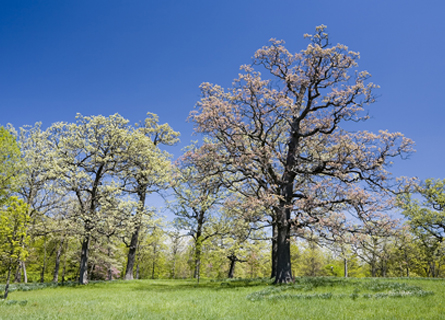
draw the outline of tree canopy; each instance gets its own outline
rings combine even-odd
[[[251,200],[252,206],[261,206],[273,209],[277,231],[277,282],[292,282],[289,239],[291,228],[298,231],[312,226],[319,231],[325,227],[334,233],[339,224],[344,224],[343,212],[350,209],[362,220],[370,220],[375,212],[389,207],[387,200],[391,197],[388,167],[392,158],[405,155],[412,151],[412,142],[401,134],[381,131],[377,134],[365,131],[350,132],[340,126],[346,121],[364,121],[368,117],[362,113],[364,107],[374,101],[373,90],[378,86],[368,81],[370,73],[356,70],[359,53],[351,51],[343,44],[331,45],[324,25],[317,27],[314,35],[304,35],[311,41],[306,49],[294,54],[285,49],[284,41],[272,39],[269,45],[256,51],[252,64],[240,66],[242,71],[229,89],[225,90],[219,86],[208,83],[201,84],[202,99],[197,103],[197,109],[191,113],[190,118],[195,124],[196,131],[208,135],[210,139],[195,156],[195,160],[207,169],[209,175],[217,175],[226,186],[243,194]]]

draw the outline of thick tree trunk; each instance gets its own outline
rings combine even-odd
[[[278,263],[277,254],[278,248],[277,241],[278,233],[277,224],[275,220],[275,218],[272,223],[272,241],[271,260],[271,278],[276,278],[277,274],[277,261]]]
[[[125,273],[124,280],[134,280],[133,273],[136,258],[138,239],[140,226],[138,225],[132,235],[130,243],[129,250],[127,257],[127,262],[126,271]]]
[[[290,241],[290,206],[283,203],[281,206],[280,210],[277,210],[278,214],[277,221],[277,275],[275,279],[275,284],[284,283],[289,283],[293,282],[291,266]],[[292,185],[289,186],[292,188]]]
[[[299,143],[299,136],[295,130],[299,125],[297,118],[293,124],[295,126],[291,134],[291,138],[288,145],[285,168],[282,178],[281,193],[282,199],[279,203],[279,207],[275,209],[276,220],[277,224],[277,260],[275,284],[282,283],[291,283],[293,280],[291,265],[290,242],[290,225],[291,213],[293,205],[294,191],[294,182],[296,174],[293,170],[295,163],[295,155],[297,151]]]
[[[80,267],[79,278],[79,284],[87,284],[88,282],[88,257],[90,241],[90,237],[88,234],[83,240],[82,244],[81,255]]]
[[[276,209],[277,217],[277,275],[275,279],[275,283],[289,283],[293,282],[292,273],[291,263],[290,246],[290,223],[289,223],[291,212],[291,202],[287,203],[281,202],[280,207],[277,211]],[[285,189],[285,198],[292,199],[292,182]]]
[[[145,204],[146,194],[143,190],[139,190],[138,194],[139,198],[139,205],[137,213],[136,222],[136,226],[131,238],[127,260],[126,272],[125,273],[124,280],[134,280],[133,272],[136,259],[136,256],[139,238],[140,226],[141,220],[140,220],[144,210]]]
[[[56,253],[55,267],[54,270],[53,278],[52,282],[57,283],[58,283],[59,272],[60,266],[60,260],[64,242],[64,238],[63,235],[60,241],[59,246]]]
[[[348,276],[348,265],[347,258],[345,258],[343,259],[344,265],[344,277],[347,278]]]

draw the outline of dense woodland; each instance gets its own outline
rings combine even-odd
[[[0,128],[0,260],[0,282],[75,281],[84,284],[91,280],[158,278],[179,278],[274,277],[277,283],[291,282],[294,276],[403,276],[444,277],[445,181],[431,179],[423,182],[409,177],[393,178],[389,170],[395,158],[403,158],[413,152],[413,142],[399,133],[346,130],[345,122],[354,122],[356,126],[367,119],[366,106],[374,102],[373,90],[378,87],[369,81],[369,73],[357,70],[358,54],[339,44],[331,46],[324,26],[319,26],[314,35],[304,35],[311,41],[307,48],[295,54],[289,52],[282,41],[274,40],[256,52],[251,65],[245,65],[231,88],[225,89],[209,83],[201,84],[202,97],[189,117],[201,139],[186,148],[181,156],[174,161],[167,148],[179,142],[179,133],[150,112],[145,120],[135,125],[117,114],[106,117],[78,115],[73,123],[55,123],[45,129],[40,123],[16,130],[11,125]],[[150,207],[150,201],[155,193],[165,198],[165,209]],[[162,215],[167,211],[176,218],[167,221]]]

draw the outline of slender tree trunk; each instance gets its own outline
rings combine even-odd
[[[14,283],[20,283],[21,281],[21,261],[18,261],[16,268],[16,270],[14,278]]]
[[[195,246],[195,267],[194,276],[197,280],[199,285],[200,277],[200,267],[201,261],[202,241],[202,227],[203,223],[201,217],[198,221],[197,231],[196,235]],[[203,215],[200,216],[203,217]]]
[[[5,289],[3,297],[3,299],[7,299],[9,293],[9,289],[11,274],[12,270],[12,266],[10,263],[8,270],[6,282]]]
[[[55,265],[53,278],[52,282],[57,283],[58,283],[58,279],[60,266],[60,260],[64,242],[64,237],[63,235],[60,241],[59,246],[57,250],[56,255]]]
[[[66,283],[65,282],[66,266],[67,255],[68,249],[68,243],[69,245],[68,241],[66,241],[65,250],[63,266],[62,271],[62,284]]]
[[[176,279],[176,260],[177,256],[176,258],[176,253],[174,253],[173,258],[172,274],[172,278],[175,279]]]
[[[348,263],[347,258],[345,258],[343,259],[344,265],[344,277],[347,278],[348,276]]]
[[[96,265],[97,264],[93,263],[91,265],[90,272],[88,274],[88,280],[98,280],[95,278],[93,278],[93,275]]]
[[[230,266],[228,276],[228,278],[234,278],[234,274],[236,263],[237,262],[243,263],[248,261],[247,260],[243,260],[239,259],[238,258],[235,254],[230,255],[232,256],[228,256],[228,257],[230,261]]]
[[[40,283],[44,283],[44,278],[46,270],[47,262],[47,238],[45,235],[44,240],[44,252],[43,261],[40,278]]]
[[[136,267],[136,279],[139,279],[140,275],[140,271],[139,262]]]
[[[66,259],[64,259],[64,262],[62,270],[62,284],[66,283],[65,282],[66,266]]]
[[[154,279],[155,277],[155,259],[153,259],[152,268],[152,274],[151,278]]]
[[[23,274],[23,281],[24,283],[28,283],[28,279],[27,275],[26,264],[23,260],[21,263]]]
[[[230,266],[228,274],[228,278],[234,278],[234,273],[236,261],[235,260],[231,260],[230,262]]]
[[[90,237],[88,234],[83,240],[82,244],[81,255],[80,267],[79,278],[79,284],[87,284],[88,282],[88,257],[90,241]]]
[[[152,271],[152,279],[156,278],[155,277],[155,271],[157,255],[157,244],[155,240],[153,243],[153,254]]]
[[[234,274],[236,262],[238,261],[237,256],[236,258],[235,254],[233,254],[229,256],[228,257],[230,261],[230,266],[228,274],[228,278],[234,278]]]
[[[201,256],[201,244],[199,240],[196,244],[195,253],[195,265],[194,276],[197,280],[199,285],[200,278],[200,274]]]
[[[430,266],[431,270],[431,274],[433,278],[437,275],[436,274],[435,268],[436,266],[434,261],[431,262],[431,268]]]
[[[278,261],[277,257],[278,246],[277,242],[278,234],[277,224],[275,220],[276,219],[273,219],[272,224],[272,241],[271,260],[271,278],[276,278],[277,274],[277,265]]]
[[[376,277],[377,272],[377,268],[376,267],[375,262],[371,262],[371,269],[372,277]]]
[[[108,263],[107,266],[107,280],[110,281],[112,280],[112,267],[111,262]],[[111,253],[111,248],[109,247],[107,251],[107,255],[109,259],[109,260],[110,262],[111,261],[111,257],[112,251]]]
[[[127,257],[127,263],[126,270],[124,278],[124,280],[133,280],[133,273],[137,250],[138,238],[139,234],[140,226],[138,225],[132,235],[130,243],[129,250]]]

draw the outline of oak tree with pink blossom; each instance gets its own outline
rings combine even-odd
[[[276,246],[275,277],[276,283],[292,282],[290,247],[290,234],[309,228],[321,233],[329,232],[336,234],[338,226],[347,226],[351,221],[348,211],[353,212],[356,218],[349,225],[375,218],[373,207],[377,205],[379,211],[391,206],[392,197],[402,182],[391,177],[388,167],[394,157],[404,156],[412,151],[412,141],[404,137],[401,133],[356,131],[346,131],[344,124],[349,121],[365,121],[364,106],[374,102],[373,90],[378,87],[369,81],[370,73],[357,70],[358,53],[341,44],[331,45],[324,25],[316,28],[315,34],[304,36],[310,40],[308,47],[297,53],[291,53],[284,45],[284,41],[271,39],[269,45],[257,50],[250,65],[243,65],[231,88],[225,89],[217,85],[206,83],[201,84],[202,97],[189,117],[195,124],[196,132],[207,135],[208,139],[196,153],[194,161],[206,169],[208,175],[217,176],[225,186],[244,195],[254,208],[265,208],[264,212],[272,212],[272,221]]]

